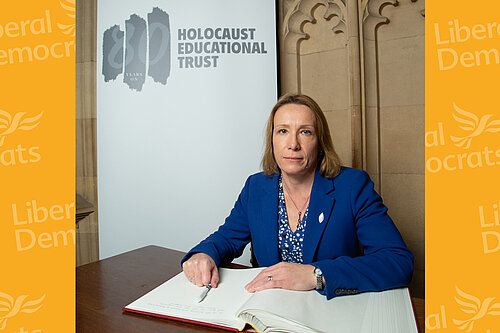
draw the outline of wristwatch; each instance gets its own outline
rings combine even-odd
[[[323,275],[321,269],[317,267],[316,266],[314,270],[314,274],[316,277],[316,290],[323,290],[324,286],[323,285]]]

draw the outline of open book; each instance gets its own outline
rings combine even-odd
[[[198,287],[190,283],[182,272],[122,309],[127,311],[183,321],[235,331],[242,331],[248,323],[259,332],[283,332],[300,333],[305,332],[378,333],[415,333],[417,329],[408,289],[404,288],[374,293],[366,293],[337,297],[327,301],[326,297],[314,291],[294,291],[278,289],[266,290],[252,294],[245,291],[244,286],[256,276],[262,268],[252,269],[229,269],[219,268],[220,282],[217,288],[212,288],[201,303],[194,302],[206,287]]]

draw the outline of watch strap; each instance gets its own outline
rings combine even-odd
[[[323,285],[323,275],[321,271],[318,267],[315,267],[314,272],[316,279],[316,290],[323,290],[324,286]]]

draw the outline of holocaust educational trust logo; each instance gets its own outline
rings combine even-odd
[[[119,25],[115,25],[107,29],[103,34],[103,59],[102,72],[105,82],[117,79],[118,75],[123,74],[123,82],[132,90],[141,91],[145,82],[147,74],[156,82],[165,85],[170,74],[171,60],[171,43],[169,15],[159,7],[154,7],[151,13],[147,14],[147,21],[136,14],[132,14],[129,19],[125,21],[125,31],[121,30]]]

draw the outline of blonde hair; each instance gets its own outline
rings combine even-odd
[[[284,94],[277,102],[273,108],[267,122],[265,148],[261,164],[263,170],[266,175],[270,176],[278,172],[278,166],[274,157],[273,146],[274,117],[278,109],[283,106],[289,104],[295,104],[307,106],[313,112],[316,122],[316,130],[318,139],[319,151],[318,162],[320,166],[320,172],[322,177],[329,178],[334,178],[341,170],[340,160],[334,148],[329,129],[328,124],[323,112],[317,103],[310,96],[299,94]]]

